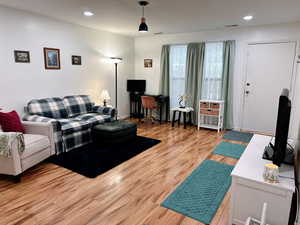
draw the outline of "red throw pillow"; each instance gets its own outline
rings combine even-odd
[[[6,113],[0,112],[0,124],[4,132],[18,132],[25,133],[25,129],[22,124],[19,116],[16,111]]]

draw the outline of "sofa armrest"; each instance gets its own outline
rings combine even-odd
[[[114,117],[117,113],[117,109],[116,109],[112,107],[96,106],[94,106],[93,109],[93,111],[100,114],[101,115],[108,115],[112,117],[110,118],[114,118]]]
[[[55,119],[42,116],[36,115],[25,114],[23,117],[23,121],[39,122],[48,123],[54,123],[59,122]]]

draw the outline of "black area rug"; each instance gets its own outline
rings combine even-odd
[[[73,150],[67,153],[52,157],[51,160],[53,163],[73,171],[82,175],[90,178],[94,178],[103,173],[109,170],[133,157],[145,151],[155,145],[161,142],[160,140],[152,139],[140,136],[137,136],[136,138],[124,143],[111,145],[101,146],[96,147],[92,144]]]

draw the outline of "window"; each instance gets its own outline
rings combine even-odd
[[[171,108],[176,107],[178,107],[178,97],[185,94],[185,78],[186,62],[187,46],[185,45],[174,45],[170,47],[170,106]]]
[[[223,42],[210,42],[206,43],[205,50],[204,64],[203,75],[201,99],[214,100],[220,100],[222,97],[222,85],[223,63]],[[187,47],[187,45],[172,45],[170,48],[170,108],[178,107],[178,97],[185,94],[185,78]]]
[[[202,93],[201,97],[202,99],[213,100],[220,100],[222,97],[222,85],[223,63],[223,42],[214,42],[210,43],[206,43],[205,50],[204,66],[202,86]]]

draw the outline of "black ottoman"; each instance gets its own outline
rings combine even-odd
[[[92,134],[93,142],[98,145],[109,144],[114,144],[128,141],[136,137],[137,130],[137,126],[135,123],[124,121],[112,121],[114,122],[109,122],[102,124],[97,125],[92,128]]]

